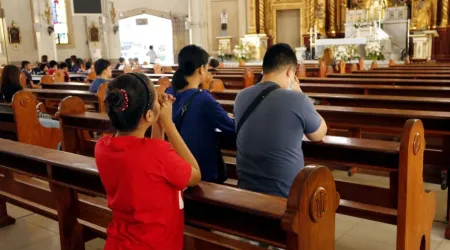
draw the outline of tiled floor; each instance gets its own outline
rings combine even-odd
[[[0,229],[0,250],[60,250],[57,222],[48,219],[23,209],[8,204],[8,213],[12,216],[17,219],[16,224]],[[396,227],[392,225],[341,215],[338,214],[336,221],[336,250],[396,250]],[[431,250],[450,250],[450,241],[443,238],[445,226],[444,223],[436,221],[433,225],[431,241]],[[344,179],[382,187],[387,185],[386,178],[363,175],[358,175],[350,178],[346,177],[345,173],[335,173],[336,179]],[[427,189],[436,191],[438,199],[436,220],[443,220],[445,212],[445,200],[446,192],[440,190],[438,185],[427,185]],[[86,250],[103,249],[105,241],[101,239],[96,239],[86,243]]]

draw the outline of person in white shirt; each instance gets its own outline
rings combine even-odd
[[[149,45],[149,50],[147,54],[148,57],[149,55],[149,60],[150,64],[155,64],[155,62],[158,57],[156,53],[153,49],[153,48],[152,44],[150,47]]]

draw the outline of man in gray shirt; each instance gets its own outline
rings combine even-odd
[[[257,97],[267,88],[274,88],[274,90],[265,96],[241,126],[237,136],[237,172],[239,181],[238,186],[244,189],[283,197],[287,197],[294,179],[298,173],[304,166],[304,159],[302,149],[302,139],[304,135],[313,141],[321,141],[327,131],[326,123],[316,111],[309,97],[302,92],[295,74],[297,65],[296,54],[288,44],[278,44],[271,47],[264,56],[263,67],[264,75],[260,83],[241,91],[236,98],[234,109],[237,128],[241,119],[248,108]]]

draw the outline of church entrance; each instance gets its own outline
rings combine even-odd
[[[119,21],[121,46],[121,57],[123,57],[127,60],[130,58],[138,58],[140,63],[149,62],[149,55],[148,57],[149,46],[153,45],[153,49],[156,53],[161,64],[174,64],[173,45],[173,39],[172,20],[151,15],[145,14],[135,16],[123,19]]]

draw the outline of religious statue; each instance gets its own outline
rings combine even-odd
[[[414,0],[412,4],[412,25],[413,29],[420,30],[426,30],[430,29],[431,25],[432,11],[432,4],[430,0]]]
[[[227,28],[228,18],[228,14],[226,10],[224,8],[221,14],[221,24],[222,36],[226,36],[227,34]]]
[[[9,39],[10,44],[20,44],[21,42],[21,37],[20,30],[19,28],[15,26],[14,22],[13,20],[11,27],[8,27]]]
[[[316,4],[315,13],[315,19],[317,26],[317,32],[323,36],[326,36],[326,25],[325,10],[324,3],[318,3]]]

